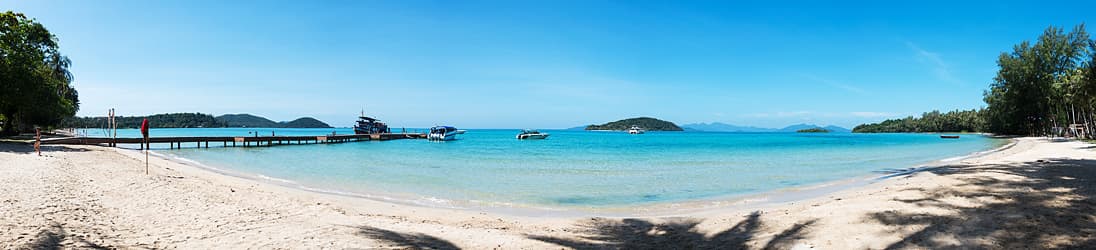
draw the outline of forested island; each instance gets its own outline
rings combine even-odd
[[[616,121],[600,125],[590,125],[586,126],[585,130],[626,130],[633,126],[637,126],[645,130],[652,131],[683,131],[683,129],[675,124],[674,123],[658,119],[647,117],[641,117],[637,118],[633,118]]]
[[[275,128],[330,128],[331,126],[321,121],[308,117],[299,118],[288,122],[275,122],[266,118],[247,114],[224,115],[216,117],[208,114],[196,113],[173,113],[169,114],[159,114],[148,116],[115,116],[119,128],[138,128],[143,120],[147,118],[150,122],[150,126],[154,128],[208,128],[231,127],[252,127]],[[76,128],[96,128],[105,127],[107,123],[107,117],[71,117],[61,121],[61,127]]]
[[[820,127],[816,127],[814,128],[802,129],[795,131],[798,133],[829,133],[830,131],[826,129]]]
[[[984,109],[946,112],[942,114],[937,111],[926,113],[919,118],[910,117],[857,126],[853,132],[985,132],[1008,135],[1061,135],[1074,134],[1080,137],[1092,138],[1091,133],[1075,133],[1070,127],[1079,127],[1088,132],[1096,126],[1096,41],[1092,40],[1082,23],[1069,32],[1057,27],[1048,27],[1034,42],[1024,41],[1014,46],[1012,52],[1002,52],[997,61],[999,69],[995,78],[983,95],[983,100],[987,105]]]

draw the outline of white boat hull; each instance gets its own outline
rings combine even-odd
[[[548,134],[522,134],[517,136],[517,139],[523,140],[528,139],[545,139],[550,135]]]
[[[446,134],[438,133],[432,133],[428,135],[428,140],[441,141],[448,141],[455,140],[458,133],[456,132],[452,132],[448,133],[444,133]]]

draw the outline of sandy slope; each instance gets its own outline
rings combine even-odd
[[[46,157],[32,156],[27,145],[0,144],[0,248],[85,247],[150,248],[456,248],[483,249],[634,248],[801,248],[846,249],[975,247],[980,248],[1028,248],[1091,247],[1096,245],[1096,152],[1079,142],[1052,142],[1036,138],[1023,138],[1006,150],[951,165],[892,177],[879,182],[810,199],[748,208],[733,207],[702,211],[679,217],[641,218],[539,218],[460,210],[427,208],[308,192],[222,175],[184,165],[153,158],[151,176],[144,173],[143,156],[133,151],[94,147],[47,147]]]

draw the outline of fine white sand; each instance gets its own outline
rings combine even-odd
[[[1056,142],[1038,138],[1020,138],[1015,145],[997,152],[930,169],[900,174],[869,184],[810,198],[748,206],[732,206],[690,210],[677,216],[628,218],[546,217],[411,206],[359,198],[316,193],[224,175],[153,157],[149,175],[145,174],[144,155],[137,151],[89,146],[46,146],[43,158],[33,155],[30,145],[0,143],[0,248],[106,247],[125,248],[434,248],[438,249],[681,248],[773,248],[870,249],[889,248],[1059,248],[1096,246],[1096,152],[1082,142]]]

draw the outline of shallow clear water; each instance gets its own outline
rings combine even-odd
[[[552,135],[546,140],[518,141],[514,137],[519,130],[470,130],[456,141],[434,142],[423,140],[404,140],[292,146],[166,150],[160,152],[200,162],[211,167],[290,181],[308,187],[356,193],[389,194],[416,199],[470,202],[488,205],[514,204],[547,207],[610,207],[731,197],[868,175],[878,170],[902,168],[986,150],[1001,145],[1003,141],[967,134],[956,140],[944,140],[933,134],[846,134],[660,132],[632,135],[620,132],[546,131]],[[152,136],[215,135],[247,136],[250,130],[268,136],[272,129],[231,128],[227,129],[153,129]],[[351,133],[350,129],[275,129],[277,135],[319,135],[333,132]],[[119,130],[120,137],[136,137],[137,130]]]

